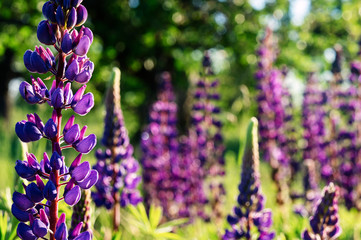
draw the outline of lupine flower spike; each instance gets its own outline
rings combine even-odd
[[[342,231],[339,224],[338,207],[337,203],[338,201],[338,188],[333,185],[335,184],[331,183],[323,189],[323,197],[319,201],[316,207],[314,214],[310,219],[310,223],[311,229],[303,231],[302,238],[305,240],[328,240],[337,239],[340,235]]]
[[[242,163],[241,181],[238,187],[239,193],[237,200],[238,206],[234,207],[234,215],[228,215],[227,220],[233,229],[227,230],[223,236],[223,240],[249,239],[269,240],[275,238],[275,233],[270,231],[272,224],[272,211],[264,208],[265,199],[261,192],[261,186],[259,172],[259,166],[258,133],[258,122],[256,118],[252,118],[247,130],[247,138]]]
[[[129,204],[136,205],[142,200],[139,192],[137,188],[141,178],[137,173],[139,167],[137,162],[133,156],[133,148],[130,142],[127,130],[125,126],[120,103],[120,70],[114,67],[111,84],[108,90],[105,102],[106,104],[106,111],[104,132],[102,140],[102,144],[107,148],[103,151],[99,149],[96,153],[97,163],[93,168],[99,172],[100,178],[96,186],[97,191],[92,193],[92,197],[97,206],[103,206],[109,209],[113,209],[113,226],[114,230],[118,230],[120,223],[120,207],[124,207]]]
[[[203,169],[204,174],[203,175],[204,181],[208,188],[209,194],[207,194],[208,200],[212,208],[211,217],[218,222],[220,222],[224,214],[222,209],[222,205],[224,201],[225,191],[223,184],[223,177],[225,173],[224,168],[224,150],[222,130],[222,123],[219,119],[219,117],[221,110],[216,103],[221,98],[217,90],[219,84],[219,80],[215,79],[210,56],[208,52],[206,52],[202,61],[203,72],[201,77],[196,84],[196,89],[194,95],[195,102],[194,102],[192,110],[192,128],[190,133],[194,143],[192,143],[194,150],[194,154],[199,160]]]
[[[81,197],[81,190],[90,188],[98,181],[98,172],[90,168],[89,162],[81,161],[83,156],[91,151],[96,144],[95,134],[85,135],[88,126],[81,127],[75,123],[75,117],[71,116],[62,129],[62,110],[71,109],[79,115],[85,115],[91,110],[94,104],[93,93],[85,93],[86,84],[91,78],[94,66],[86,55],[93,40],[93,35],[90,29],[83,26],[78,30],[73,27],[79,27],[87,20],[87,9],[79,3],[83,1],[72,0],[70,1],[47,1],[43,6],[43,15],[47,18],[39,23],[37,31],[37,37],[41,43],[53,46],[58,54],[54,56],[51,50],[42,46],[36,46],[34,51],[28,49],[24,55],[24,65],[31,72],[43,74],[50,72],[55,78],[49,89],[41,78],[31,77],[31,84],[25,81],[20,84],[19,90],[22,97],[30,104],[39,104],[48,103],[53,109],[52,116],[44,123],[36,113],[27,115],[27,119],[16,123],[15,130],[17,135],[21,141],[26,142],[38,141],[43,138],[51,142],[52,150],[50,154],[45,151],[40,162],[33,153],[27,153],[25,161],[17,160],[15,169],[20,177],[29,181],[28,185],[24,184],[25,194],[14,192],[13,197],[12,213],[20,222],[17,229],[17,236],[24,240],[42,239],[59,240],[73,239],[78,240],[92,240],[92,234],[88,231],[81,232],[81,228],[76,228],[71,231],[67,230],[64,213],[59,216],[59,204],[62,200],[71,207],[77,204]],[[62,151],[66,148],[74,148],[79,154],[68,168]],[[74,95],[71,86],[73,81],[83,84]],[[62,185],[66,187],[62,190]]]
[[[160,76],[160,89],[158,93],[157,100],[152,106],[149,115],[150,122],[146,129],[142,134],[142,140],[141,144],[143,153],[142,161],[143,169],[143,178],[145,193],[145,200],[148,207],[152,204],[162,206],[164,215],[166,219],[173,219],[178,217],[178,213],[179,205],[183,202],[183,197],[179,194],[180,199],[175,200],[179,188],[184,188],[178,182],[178,178],[174,173],[172,168],[178,166],[178,143],[176,126],[177,120],[177,107],[169,73],[165,72]]]
[[[288,188],[290,176],[290,166],[291,160],[290,153],[292,152],[288,147],[287,127],[286,123],[289,117],[286,113],[285,108],[285,98],[289,98],[289,94],[285,94],[286,90],[282,85],[283,75],[280,70],[274,67],[273,64],[276,59],[277,53],[273,36],[272,30],[267,28],[264,37],[258,50],[259,59],[258,66],[259,68],[255,76],[258,81],[258,94],[257,98],[258,104],[258,117],[260,121],[260,146],[264,159],[269,162],[273,170],[273,179],[278,187],[277,202],[282,205],[289,200]]]
[[[203,206],[206,202],[206,198],[204,194],[202,182],[203,178],[201,164],[197,156],[194,155],[192,143],[189,136],[183,136],[178,139],[176,126],[177,120],[177,108],[171,82],[170,74],[165,72],[161,76],[160,81],[160,90],[158,95],[158,99],[153,105],[150,112],[150,124],[146,130],[142,135],[142,149],[144,154],[142,159],[142,163],[144,168],[143,176],[146,195],[146,204],[158,204],[163,207],[164,214],[167,219],[173,219],[181,217],[187,217],[191,220],[197,216],[204,216]]]

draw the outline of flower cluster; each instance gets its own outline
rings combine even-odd
[[[328,158],[326,150],[327,145],[326,140],[325,120],[326,116],[325,105],[327,101],[327,95],[319,86],[315,75],[312,72],[309,77],[304,95],[302,113],[302,118],[304,130],[304,138],[306,141],[306,145],[303,152],[303,159],[311,159],[315,161],[319,162],[326,175],[328,166]]]
[[[43,14],[47,18],[39,23],[37,33],[39,41],[44,44],[53,46],[58,54],[54,56],[51,50],[42,46],[36,46],[34,51],[27,50],[24,55],[24,64],[30,72],[45,74],[49,72],[55,77],[49,90],[41,78],[31,77],[31,84],[22,81],[19,88],[21,96],[30,104],[37,104],[48,103],[53,109],[52,116],[44,123],[36,113],[28,115],[26,120],[16,123],[15,130],[20,140],[24,142],[32,142],[45,138],[51,142],[52,150],[50,157],[45,151],[40,163],[34,154],[28,152],[25,160],[16,162],[15,170],[20,177],[29,181],[28,185],[23,184],[26,193],[14,192],[13,197],[12,213],[20,222],[17,231],[19,238],[26,240],[50,237],[49,240],[78,239],[86,240],[92,238],[91,232],[87,231],[80,233],[83,222],[74,227],[72,231],[68,231],[65,221],[65,213],[58,217],[58,206],[61,199],[70,206],[77,204],[81,197],[81,189],[89,189],[98,181],[98,172],[91,169],[89,162],[81,162],[83,155],[91,151],[96,144],[96,138],[94,134],[85,136],[87,125],[80,129],[79,125],[74,123],[75,117],[71,116],[62,129],[62,110],[69,109],[80,115],[86,115],[94,105],[94,101],[92,93],[85,94],[86,84],[91,78],[94,65],[86,56],[93,39],[92,31],[84,26],[78,31],[73,27],[79,27],[87,20],[87,9],[81,4],[82,0],[69,0],[67,1],[47,1],[43,7]],[[65,163],[65,158],[61,152],[66,148],[73,148],[80,153],[68,168]],[[83,85],[73,94],[71,87],[73,81]],[[64,185],[64,190],[60,188]]]
[[[166,218],[171,219],[182,217],[187,217],[192,218],[198,216],[205,217],[203,209],[204,205],[207,201],[203,191],[203,173],[200,161],[194,151],[193,143],[190,136],[184,136],[178,137],[176,125],[177,121],[177,108],[171,82],[171,78],[169,73],[163,73],[160,80],[160,91],[158,95],[158,101],[153,104],[150,114],[150,123],[147,129],[142,135],[142,141],[143,157],[142,162],[144,170],[143,175],[147,204],[157,204],[162,206]]]
[[[214,78],[211,59],[208,52],[206,52],[202,61],[203,69],[203,75],[196,84],[196,89],[193,96],[195,100],[192,110],[192,128],[190,132],[193,141],[192,143],[194,154],[199,160],[203,169],[203,176],[205,183],[209,185],[209,193],[207,197],[212,208],[212,215],[218,220],[223,218],[222,207],[221,207],[224,200],[225,190],[223,184],[223,177],[225,173],[224,168],[224,149],[222,131],[222,123],[217,117],[221,112],[216,103],[220,98],[217,88],[219,84],[219,80]]]
[[[255,76],[258,81],[258,94],[257,98],[258,104],[258,114],[260,121],[260,147],[265,160],[269,162],[273,170],[273,178],[277,185],[278,191],[277,201],[282,204],[288,199],[288,181],[290,177],[290,164],[291,160],[290,156],[290,152],[287,146],[288,138],[285,123],[290,119],[285,110],[285,104],[284,98],[289,96],[289,94],[285,94],[286,90],[282,84],[283,75],[281,71],[272,66],[277,54],[275,49],[273,36],[271,30],[267,27],[265,36],[258,51],[259,59],[258,64],[259,68]]]
[[[261,188],[259,172],[259,166],[258,133],[258,122],[256,118],[252,118],[247,130],[247,136],[244,154],[242,161],[242,168],[241,181],[238,187],[239,191],[238,200],[237,198],[238,205],[234,209],[234,215],[229,215],[227,218],[228,223],[232,226],[232,230],[227,230],[223,236],[223,240],[248,239],[255,239],[255,237],[260,240],[267,240],[275,238],[275,232],[270,232],[270,228],[272,224],[272,213],[269,209],[264,209],[264,205],[265,199],[261,192]],[[257,229],[258,233],[254,230]]]
[[[341,229],[339,225],[338,206],[337,204],[338,200],[338,192],[337,187],[334,186],[332,182],[329,185],[325,187],[322,199],[320,199],[315,210],[314,215],[310,219],[311,230],[305,230],[302,235],[302,238],[306,240],[316,240],[336,239],[341,233]]]
[[[137,174],[139,167],[138,163],[133,156],[133,148],[130,142],[127,130],[124,123],[123,115],[120,104],[120,69],[114,68],[111,84],[108,90],[105,102],[106,106],[106,111],[104,132],[102,140],[102,144],[107,148],[103,151],[99,149],[96,153],[97,162],[94,168],[100,173],[99,182],[95,185],[97,191],[92,193],[92,197],[97,206],[103,206],[109,209],[114,208],[114,227],[116,230],[119,226],[119,207],[124,207],[129,204],[136,205],[142,200],[137,187],[141,179]]]
[[[150,121],[149,125],[142,135],[142,143],[143,157],[142,159],[144,188],[146,192],[146,202],[148,205],[153,204],[159,205],[163,207],[164,214],[166,218],[171,219],[175,218],[178,214],[180,201],[176,199],[176,195],[177,189],[181,187],[176,184],[176,177],[173,173],[172,168],[178,165],[178,143],[176,126],[177,118],[177,107],[171,83],[171,78],[169,73],[162,73],[160,90],[158,94],[158,100],[153,104],[149,115]]]

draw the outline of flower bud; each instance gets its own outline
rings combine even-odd
[[[18,192],[14,192],[13,195],[12,199],[14,203],[20,210],[25,211],[26,211],[35,206],[35,204],[30,200],[29,200],[27,196]]]
[[[23,58],[25,67],[29,70],[28,71],[32,72],[36,72],[36,70],[32,64],[31,63],[31,59],[30,61],[31,55],[33,51],[29,50],[27,50],[24,54]]]
[[[78,114],[82,116],[85,115],[93,108],[94,104],[94,98],[92,93],[86,93],[75,106],[72,106],[73,110]]]
[[[55,151],[52,155],[50,161],[50,165],[53,169],[58,170],[62,167],[63,163],[62,157],[58,154],[59,153]]]
[[[40,163],[41,167],[41,170],[46,173],[50,174],[51,170],[52,170],[50,165],[50,161],[48,156],[46,152],[44,152],[43,157],[43,158]]]
[[[75,149],[79,152],[84,153],[82,154],[86,154],[88,153],[95,147],[96,143],[96,136],[93,134],[91,134],[79,142],[75,145]]]
[[[81,191],[79,186],[76,186],[71,189],[71,190],[66,193],[64,197],[64,201],[70,206],[73,206],[79,202],[81,195]]]
[[[64,135],[74,124],[75,117],[73,114],[68,120],[64,127],[63,132]]]
[[[57,8],[56,13],[56,19],[59,26],[64,27],[65,23],[65,18],[63,10],[60,4]]]
[[[83,5],[79,5],[79,7],[77,9],[77,19],[76,26],[80,26],[81,25],[87,20],[88,14],[87,10]]]
[[[80,129],[78,124],[73,125],[65,134],[64,137],[65,142],[69,144],[72,144],[79,139],[80,133]]]
[[[14,217],[17,219],[21,222],[25,222],[29,221],[29,213],[25,211],[20,210],[15,204],[12,204],[11,211]]]
[[[94,66],[93,62],[89,61],[87,61],[84,65],[82,69],[79,74],[75,77],[75,81],[79,83],[85,84],[89,81],[92,76],[93,71],[94,67]]]
[[[44,198],[42,191],[39,188],[34,182],[31,182],[26,188],[26,195],[29,199],[35,203],[37,203],[41,202]]]
[[[37,29],[37,36],[39,41],[44,44],[49,45],[54,45],[56,42],[56,40],[54,32],[47,20],[44,20],[40,22]]]
[[[66,31],[66,33],[65,33],[61,43],[61,48],[64,53],[67,54],[72,50],[72,39],[70,34]]]
[[[92,187],[93,185],[97,183],[98,179],[99,175],[98,177],[98,172],[95,170],[91,170],[90,174],[81,182],[78,182],[79,187],[81,187],[83,189],[88,189]]]
[[[41,57],[38,53],[38,52],[35,51],[31,53],[30,57],[30,61],[31,67],[27,69],[31,72],[36,72],[42,74],[44,74],[48,72],[49,68]],[[27,66],[27,65],[24,59],[25,66]],[[25,58],[25,55],[24,56]]]
[[[37,172],[37,170],[30,167],[26,161],[17,160],[16,162],[15,169],[17,173],[21,178],[25,178],[26,179],[34,177]]]
[[[88,36],[84,35],[83,35],[80,40],[74,52],[76,54],[79,56],[83,56],[86,55],[90,47],[91,43],[91,42]]]
[[[77,19],[77,12],[75,8],[74,7],[72,8],[71,9],[68,16],[67,25],[67,29],[71,29],[72,28],[76,25]],[[69,1],[71,0],[67,0]]]
[[[44,237],[47,233],[48,232],[47,227],[40,219],[35,219],[32,225],[32,230],[35,235],[40,238]]]
[[[90,166],[89,162],[86,161],[84,162],[78,166],[74,168],[75,169],[71,172],[71,176],[78,182],[83,180],[89,175],[90,171]]]
[[[56,137],[57,133],[57,127],[53,120],[50,118],[45,125],[44,130],[45,135],[50,139],[54,139],[52,138]]]
[[[64,103],[64,93],[62,89],[60,88],[58,88],[52,93],[51,98],[51,104],[54,108],[55,109],[59,109],[63,107]]]
[[[41,100],[39,97],[34,94],[32,86],[28,83],[28,82],[24,81],[20,83],[19,90],[20,94],[24,99],[24,100],[30,104],[35,104],[40,102]]]
[[[65,72],[65,76],[68,80],[73,81],[74,81],[74,80],[76,76],[79,72],[79,63],[75,60],[71,62],[67,68]]]
[[[71,0],[63,0],[63,5],[64,9],[70,9],[71,5]]]
[[[17,231],[17,235],[18,235],[20,239],[29,240],[36,240],[37,238],[34,234],[32,230],[29,226],[22,222],[18,224]]]
[[[43,194],[45,198],[49,201],[53,201],[57,196],[57,192],[55,184],[50,180],[49,180],[45,186],[44,191],[43,189]]]
[[[43,209],[40,209],[39,212],[39,217],[42,222],[48,227],[49,227],[50,223],[47,215]]]
[[[36,141],[42,138],[42,134],[38,127],[37,127],[35,123],[23,121],[16,123],[15,130],[17,135],[21,141],[25,142]]]
[[[90,232],[88,231],[86,231],[82,233],[75,238],[73,239],[76,240],[91,240],[92,238],[92,236]]]
[[[45,17],[50,21],[53,23],[57,22],[56,21],[56,17],[55,12],[56,8],[55,4],[50,2],[50,1],[46,2],[45,2],[44,6],[43,4],[42,12],[44,16]]]
[[[56,240],[67,240],[68,238],[68,233],[67,228],[65,223],[64,222],[60,224],[59,227],[57,227],[56,231],[54,236]]]

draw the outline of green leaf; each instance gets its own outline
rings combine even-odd
[[[160,233],[156,235],[157,239],[164,238],[162,239],[178,240],[183,240],[185,239],[180,236],[174,233]]]
[[[156,228],[160,222],[160,221],[162,217],[162,208],[154,205],[151,205],[150,207],[149,214],[149,218],[150,224],[152,229],[156,229]]]
[[[181,219],[177,219],[169,221],[159,226],[158,229],[163,228],[169,227],[173,227],[181,225],[186,223],[190,220],[187,218],[179,218]]]

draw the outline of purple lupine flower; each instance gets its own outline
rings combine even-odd
[[[258,80],[258,94],[257,98],[258,104],[258,114],[260,121],[260,147],[264,159],[270,163],[273,171],[272,175],[278,189],[277,202],[283,204],[288,199],[288,184],[290,176],[290,171],[291,161],[290,150],[287,145],[288,141],[286,121],[289,121],[291,116],[286,113],[285,108],[285,102],[289,102],[290,97],[286,90],[282,84],[283,75],[281,71],[272,66],[277,54],[273,37],[272,31],[268,27],[258,52],[259,58],[258,66],[259,68],[254,77]]]
[[[272,212],[268,209],[264,209],[265,199],[261,192],[261,186],[259,172],[258,128],[258,122],[256,118],[252,118],[247,130],[247,136],[245,148],[242,161],[242,166],[241,181],[238,187],[239,193],[237,200],[238,206],[234,207],[234,215],[228,215],[227,220],[232,229],[225,232],[222,239],[226,240],[245,239],[257,239],[261,240],[268,239],[272,239],[275,237],[275,233],[270,231],[272,224]]]
[[[44,152],[43,159],[39,162],[34,154],[27,153],[25,161],[17,160],[15,169],[20,177],[29,181],[29,185],[23,184],[25,193],[14,192],[13,198],[12,213],[21,222],[18,226],[17,231],[18,237],[25,240],[43,238],[49,233],[50,240],[77,239],[88,240],[92,239],[91,233],[87,231],[81,233],[79,229],[75,231],[68,232],[64,212],[59,218],[58,205],[61,200],[71,206],[77,204],[81,197],[81,189],[89,189],[98,181],[98,174],[96,170],[91,170],[88,162],[81,162],[82,155],[88,153],[95,147],[96,139],[94,133],[84,137],[87,128],[85,125],[81,130],[74,122],[74,116],[70,117],[61,134],[62,126],[62,111],[71,108],[80,115],[86,115],[94,105],[93,95],[90,93],[84,94],[86,86],[84,85],[73,95],[70,82],[74,80],[83,84],[89,81],[93,71],[93,63],[85,56],[93,39],[90,29],[83,27],[78,32],[74,27],[83,24],[87,16],[87,12],[83,5],[79,5],[80,1],[48,1],[43,6],[43,14],[47,19],[40,22],[37,29],[37,37],[41,43],[52,46],[57,50],[56,58],[51,50],[42,46],[36,46],[34,51],[28,49],[23,56],[25,66],[29,71],[44,74],[49,72],[55,77],[49,89],[40,77],[36,79],[31,76],[31,84],[22,81],[19,88],[20,94],[29,104],[37,104],[48,103],[53,109],[52,117],[43,122],[36,113],[28,115],[26,120],[16,123],[15,130],[17,135],[21,141],[26,142],[38,141],[43,138],[51,142],[52,150],[50,154]],[[62,153],[62,149],[71,147],[80,153],[68,168],[65,163],[65,157]],[[72,62],[77,62],[76,69],[68,70]],[[65,185],[64,191],[60,186]]]
[[[224,200],[225,192],[223,185],[223,177],[225,173],[224,166],[224,152],[225,148],[223,144],[222,127],[222,123],[219,119],[220,109],[216,104],[220,97],[217,89],[219,84],[219,80],[214,78],[211,59],[208,52],[206,52],[202,61],[203,69],[203,75],[196,84],[196,88],[194,94],[194,99],[195,99],[192,110],[192,125],[190,133],[190,138],[195,157],[199,160],[202,168],[198,173],[208,185],[210,194],[208,194],[208,200],[213,210],[211,214],[212,218],[219,220],[223,218],[222,205]]]
[[[102,152],[100,149],[96,152],[97,162],[93,168],[99,172],[100,178],[96,186],[97,191],[92,193],[92,197],[97,206],[103,206],[109,209],[113,208],[114,212],[114,219],[113,226],[115,230],[119,228],[120,220],[120,207],[125,207],[129,204],[136,205],[143,200],[137,188],[141,178],[137,173],[139,168],[137,160],[133,156],[133,148],[130,142],[127,130],[125,126],[122,112],[120,104],[120,70],[114,67],[113,74],[112,85],[109,87],[106,98],[106,111],[104,132],[102,142],[106,149]]]
[[[311,229],[304,231],[302,235],[302,239],[309,240],[314,240],[318,239],[322,240],[331,239],[337,239],[342,232],[341,228],[339,224],[338,207],[338,189],[332,182],[324,188],[323,193],[323,197],[319,201],[315,209],[314,215],[310,217],[310,223]]]
[[[176,126],[177,120],[177,108],[171,82],[171,75],[166,72],[161,75],[160,82],[160,90],[158,94],[158,99],[153,105],[150,112],[150,122],[147,129],[142,135],[142,145],[143,155],[142,162],[144,170],[143,175],[144,185],[146,193],[146,204],[158,204],[163,207],[164,214],[167,219],[173,219],[181,217],[187,217],[191,220],[197,216],[204,216],[203,207],[207,200],[202,187],[203,176],[201,163],[194,151],[192,147],[192,142],[188,136],[182,136],[178,138]]]
[[[332,181],[340,187],[340,194],[344,200],[345,205],[349,209],[354,207],[360,209],[359,197],[360,193],[358,184],[360,180],[361,166],[358,160],[361,148],[360,135],[360,130],[361,117],[360,112],[361,108],[360,99],[360,90],[359,80],[361,72],[361,62],[357,61],[351,62],[350,67],[351,74],[348,79],[343,79],[341,72],[342,47],[335,45],[336,57],[333,67],[334,80],[332,81],[329,95],[331,100],[330,105],[331,109],[330,114],[330,121],[331,131],[328,149],[329,151],[329,164],[321,171],[324,176],[328,177],[326,181]],[[342,156],[343,161],[340,161],[339,156]]]
[[[180,182],[177,182],[176,175],[173,174],[172,167],[178,165],[178,143],[176,126],[177,118],[177,107],[171,83],[170,73],[163,73],[161,76],[161,87],[158,93],[158,99],[152,106],[149,114],[150,122],[146,129],[142,134],[142,140],[141,144],[143,153],[142,161],[143,169],[143,178],[146,204],[149,206],[152,204],[162,206],[164,216],[168,219],[173,219],[178,217],[178,213],[179,206],[183,199],[176,200],[176,192],[179,188],[183,188]]]
[[[89,189],[85,190],[82,190],[80,201],[75,205],[74,204],[73,210],[70,232],[73,233],[80,232],[91,231],[90,227],[90,223],[91,213],[90,211],[91,193]],[[68,239],[73,239],[78,235],[76,234],[71,234],[70,238]]]

